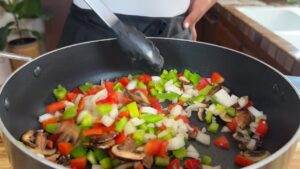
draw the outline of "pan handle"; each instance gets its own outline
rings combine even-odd
[[[15,60],[26,62],[29,62],[33,60],[31,57],[21,55],[7,52],[0,51],[0,58],[6,58],[10,59]]]

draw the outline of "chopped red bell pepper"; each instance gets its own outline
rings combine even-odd
[[[50,140],[47,140],[46,148],[47,147],[49,149],[53,149],[54,143],[53,141],[49,139]]]
[[[144,167],[142,163],[140,162],[136,162],[134,165],[134,169],[144,169]]]
[[[138,80],[146,84],[148,84],[151,80],[151,76],[147,74],[141,74],[138,78]]]
[[[266,121],[267,120],[260,120],[256,129],[256,134],[257,134],[261,137],[263,137],[267,134],[268,130],[268,125]]]
[[[81,112],[84,108],[85,104],[85,97],[82,97],[79,102],[78,104],[77,113]]]
[[[206,78],[202,78],[199,83],[196,87],[199,91],[200,90],[206,87],[209,83],[207,79]]]
[[[118,118],[119,119],[123,118],[121,117],[125,117],[129,118],[130,117],[130,113],[127,111],[123,111],[119,113]]]
[[[65,104],[64,101],[57,101],[59,102],[54,102],[46,106],[45,112],[46,111],[48,113],[55,113],[57,111],[61,110],[65,108]]]
[[[66,96],[66,99],[71,102],[73,102],[74,101],[78,94],[73,92],[68,92]]]
[[[167,169],[179,169],[180,167],[180,163],[179,159],[173,159],[169,164],[167,167]]]
[[[66,155],[70,154],[71,150],[72,152],[73,146],[71,143],[65,142],[60,142],[62,143],[58,143],[57,148],[58,146],[58,151],[59,151],[61,155]]]
[[[250,165],[254,163],[255,162],[250,159],[244,156],[244,155],[239,154],[235,156],[235,161],[234,159],[235,164],[241,167],[245,167]]]
[[[124,143],[127,137],[124,133],[123,131],[122,133],[118,134],[115,139],[115,143],[117,144],[121,144]]]
[[[103,128],[97,127],[98,128],[94,128],[88,129],[83,131],[83,135],[86,136],[92,136],[104,134],[105,132]]]
[[[126,85],[130,82],[129,81],[128,77],[121,77],[119,80],[119,82],[124,86],[128,86]]]
[[[214,84],[219,84],[224,82],[224,78],[222,76],[219,72],[213,72],[211,76],[211,82]]]
[[[187,169],[200,169],[200,161],[196,159],[186,159],[184,162],[184,168]]]
[[[221,136],[217,138],[213,141],[214,145],[218,147],[218,148],[225,149],[229,149],[230,146],[229,143],[228,139],[224,136]]]
[[[114,92],[113,91],[114,83],[109,81],[105,81],[107,82],[104,82],[106,90],[107,88],[108,93]]]
[[[232,121],[227,123],[226,125],[230,130],[232,133],[235,133],[238,125],[235,119],[232,119]]]
[[[160,140],[156,140],[156,139],[154,140],[150,140],[147,144],[146,142],[145,148],[144,150],[146,154],[151,156],[155,155],[160,156],[166,156],[167,154],[167,148],[168,142],[166,141]]]
[[[155,108],[158,112],[162,112],[162,107],[159,101],[157,101],[159,100],[154,97],[149,97],[149,100],[151,107]]]
[[[129,97],[122,93],[116,92],[115,92],[117,96],[117,103],[122,104],[127,104],[133,101],[129,98]]]
[[[92,86],[89,90],[86,91],[86,95],[95,95],[97,93],[102,89],[101,86],[100,86],[94,85],[96,86]]]
[[[85,169],[87,165],[87,162],[86,157],[78,157],[80,158],[72,159],[71,158],[70,163],[71,169]]]
[[[51,118],[41,122],[41,124],[42,126],[44,130],[48,124],[52,124],[57,123],[57,118],[53,117],[54,118]]]

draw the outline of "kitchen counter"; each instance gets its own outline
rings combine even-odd
[[[248,44],[251,43],[262,49],[268,56],[270,60],[274,63],[278,64],[282,68],[283,72],[294,75],[300,75],[300,50],[295,47],[291,44],[275,34],[257,22],[253,20],[242,12],[237,9],[237,7],[252,6],[265,7],[270,6],[263,2],[255,0],[219,0],[218,2],[212,10],[216,13],[218,13],[219,17],[229,23],[236,29],[244,35],[241,36],[247,37],[249,40]],[[272,4],[271,6],[276,6],[276,4]]]

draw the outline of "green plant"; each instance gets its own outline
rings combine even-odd
[[[21,40],[25,33],[29,33],[30,34],[34,37],[38,39],[41,39],[41,35],[38,31],[26,29],[20,27],[20,20],[25,19],[33,19],[40,18],[45,19],[49,18],[44,14],[42,7],[42,3],[41,0],[0,0],[0,6],[7,12],[12,14],[14,19],[13,21],[8,23],[4,26],[0,28],[0,50],[3,50],[5,46],[7,39],[8,35],[12,32],[17,32]]]

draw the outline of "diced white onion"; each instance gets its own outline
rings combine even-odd
[[[249,98],[248,96],[243,96],[239,98],[238,101],[239,106],[242,108],[246,106],[248,104]]]
[[[180,90],[181,89],[173,84],[173,80],[168,80],[170,81],[166,82],[164,86],[166,91],[169,92],[173,92],[179,95],[181,95],[183,92]]]
[[[101,165],[99,165],[93,164],[91,169],[103,169]]]
[[[144,141],[146,142],[150,140],[156,139],[157,138],[156,135],[155,135],[151,133],[146,133],[144,136]]]
[[[113,104],[112,107],[112,109],[110,113],[109,114],[111,118],[115,119],[118,115],[119,114],[118,110],[118,106],[115,104]]]
[[[200,132],[199,131],[196,137],[196,140],[205,145],[210,145],[210,136],[207,134]]]
[[[260,117],[264,116],[263,115],[263,113],[255,108],[256,107],[251,106],[247,108],[250,113],[257,118]]]
[[[159,132],[157,136],[158,138],[162,138],[167,135],[168,135],[170,131],[168,130],[165,130],[161,131],[160,134]]]
[[[200,155],[194,146],[190,144],[187,149],[187,157],[191,157],[192,158],[197,159],[201,156]]]
[[[225,133],[230,132],[230,130],[227,126],[223,126],[223,129],[222,127],[221,132]]]
[[[51,115],[53,114],[47,113],[45,114],[44,114],[40,116],[39,117],[39,121],[40,123],[47,120],[55,117],[56,116]]]
[[[224,89],[220,89],[219,91],[214,94],[214,96],[217,102],[218,102],[225,106],[229,107],[236,103],[237,100],[235,96],[234,97],[234,94],[232,98]]]
[[[62,115],[62,113],[58,111],[57,110],[54,114],[54,115],[56,118],[60,118]]]
[[[171,109],[170,114],[175,117],[182,114],[183,110],[182,106],[181,105],[177,105],[175,106]]]
[[[101,119],[101,123],[107,127],[109,127],[114,123],[114,119],[107,115],[103,116]]]
[[[180,134],[179,134],[173,138],[169,140],[168,141],[168,150],[176,150],[182,147],[184,147],[185,143],[184,138],[184,136]]]
[[[128,122],[125,127],[124,130],[125,135],[128,135],[134,133],[136,131],[136,127],[130,122]]]
[[[157,109],[147,106],[142,107],[140,108],[140,112],[144,113],[153,114],[157,114],[158,113]]]
[[[250,139],[250,140],[247,145],[246,144],[247,149],[252,150],[254,150],[256,146],[256,140],[254,139]]]
[[[98,92],[93,96],[91,102],[92,100],[92,102],[94,105],[97,101],[106,99],[108,96],[108,92],[106,88],[104,89],[103,89]]]
[[[238,99],[239,99],[236,95],[232,94],[230,97],[231,99],[232,105],[236,104],[237,102],[238,104]]]
[[[153,76],[151,77],[152,81],[157,82],[158,82],[162,79],[158,76]]]
[[[137,85],[137,81],[135,80],[133,80],[129,82],[126,87],[127,90],[131,90],[135,89]]]
[[[144,123],[145,121],[143,119],[133,118],[131,119],[130,120],[131,124],[134,126],[138,126]]]

